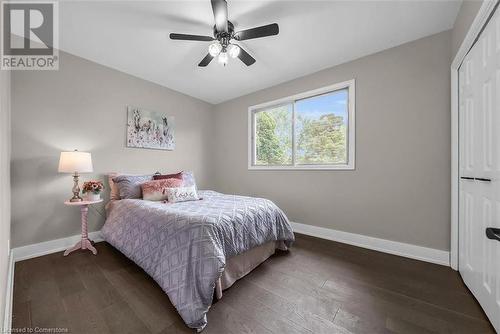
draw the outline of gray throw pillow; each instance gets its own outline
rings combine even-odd
[[[141,184],[153,179],[153,175],[121,175],[114,178],[113,177],[113,181],[118,188],[119,196],[120,194],[120,199],[138,199],[142,198],[142,193]]]

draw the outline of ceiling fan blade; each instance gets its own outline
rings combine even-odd
[[[215,24],[217,32],[228,32],[228,15],[227,4],[226,0],[211,0],[212,7],[215,21]]]
[[[278,24],[275,23],[267,25],[236,32],[234,38],[237,40],[243,41],[244,40],[252,39],[276,35],[279,33],[279,28]]]
[[[198,65],[200,67],[205,67],[212,61],[214,57],[209,54],[208,53]]]
[[[248,66],[250,66],[256,62],[257,61],[240,46],[240,51],[238,55],[238,58],[244,63]]]
[[[214,39],[213,37],[207,36],[194,35],[186,34],[171,33],[170,35],[170,39],[177,40],[181,40],[200,41],[213,41]]]

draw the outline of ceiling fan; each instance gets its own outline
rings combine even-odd
[[[213,37],[209,36],[205,36],[184,34],[171,33],[170,38],[175,40],[203,41],[212,42],[208,48],[208,53],[197,66],[203,67],[207,66],[216,56],[219,63],[225,66],[229,62],[229,57],[234,58],[238,58],[249,67],[257,61],[239,45],[235,44],[234,41],[241,41],[275,35],[279,34],[279,26],[275,23],[258,27],[235,32],[233,24],[228,19],[227,0],[211,0],[212,7],[215,21],[215,25],[213,29]]]

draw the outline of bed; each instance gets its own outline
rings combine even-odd
[[[222,291],[267,259],[278,248],[286,251],[294,241],[294,234],[286,216],[274,203],[266,199],[222,194],[212,191],[198,191],[202,200],[176,203],[155,202],[138,199],[125,199],[111,202],[108,208],[108,217],[102,229],[105,240],[116,248],[142,268],[156,281],[165,292],[188,327],[201,331],[208,324],[206,315],[212,303],[214,294],[220,299]]]

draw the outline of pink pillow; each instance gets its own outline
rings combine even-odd
[[[175,174],[169,174],[165,175],[159,174],[161,175],[155,175],[153,176],[153,180],[171,179],[173,178],[182,180],[182,173],[184,172],[179,172]]]
[[[110,188],[110,200],[120,200],[120,197],[118,188],[116,184],[114,183],[113,178],[119,175],[118,173],[109,173],[108,176],[108,181]]]
[[[183,186],[183,181],[179,179],[175,178],[168,178],[170,179],[155,180],[146,182],[141,184],[143,195],[143,200],[156,201],[163,201],[168,199],[167,192],[167,188],[175,188]]]

